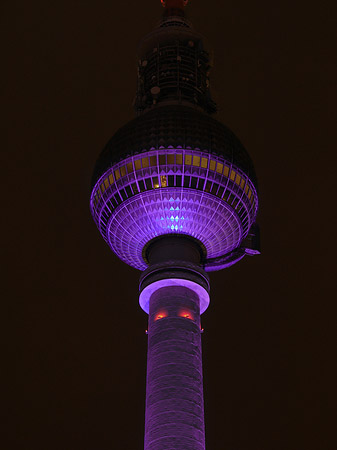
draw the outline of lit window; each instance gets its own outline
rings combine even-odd
[[[249,187],[248,184],[246,184],[245,191],[246,194],[248,194]]]
[[[251,189],[249,189],[248,198],[249,200],[251,197],[252,193]]]
[[[104,183],[101,184],[101,188],[102,194],[105,190]]]
[[[112,172],[109,176],[109,179],[111,186],[114,182],[114,180]]]
[[[132,173],[133,171],[133,166],[132,162],[131,162],[127,164],[127,171],[128,173]]]
[[[159,155],[159,165],[165,165],[166,163],[166,155]]]
[[[126,175],[126,168],[127,167],[123,166],[120,168],[120,172],[122,177]]]
[[[145,168],[149,167],[149,161],[147,157],[143,158],[142,159],[142,167]]]
[[[210,160],[210,170],[215,171],[216,161],[214,160]]]
[[[208,166],[208,159],[204,157],[201,159],[201,167],[203,168],[207,168]]]
[[[163,187],[167,187],[167,178],[166,176],[161,176],[160,178],[162,188]]]
[[[170,154],[168,155],[167,156],[167,164],[174,164],[174,154]]]
[[[192,163],[192,155],[185,155],[185,164],[187,165],[191,165]]]
[[[120,174],[119,169],[116,169],[114,173],[115,173],[115,178],[116,180],[120,179]]]
[[[140,170],[141,168],[141,161],[142,160],[138,159],[134,161],[135,165],[135,170]]]
[[[176,164],[180,164],[181,166],[182,162],[182,154],[177,154],[176,157]]]
[[[223,164],[218,162],[217,166],[216,171],[221,174],[223,170]]]
[[[193,166],[199,167],[200,165],[200,156],[198,156],[194,155],[193,158]]]
[[[237,173],[233,170],[232,170],[230,175],[230,179],[233,181],[234,181],[236,174]]]
[[[245,182],[244,178],[242,178],[240,186],[242,190],[244,188]]]
[[[159,188],[159,182],[158,177],[153,177],[153,187],[156,188],[154,189]]]
[[[150,165],[151,167],[155,167],[157,164],[157,157],[155,156],[151,156],[150,159]]]
[[[224,177],[228,177],[229,171],[229,167],[225,166],[224,168],[224,172],[222,173],[226,176]]]
[[[240,185],[241,177],[238,173],[235,181],[237,185]]]
[[[107,177],[104,181],[105,188],[107,189],[109,186],[109,181]]]

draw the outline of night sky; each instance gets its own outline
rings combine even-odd
[[[134,116],[132,104],[136,88],[136,49],[141,37],[153,29],[163,12],[159,0],[130,1],[50,1],[5,2],[1,7],[1,74],[3,143],[1,153],[4,186],[2,190],[2,312],[5,348],[2,371],[6,376],[2,402],[4,431],[0,446],[5,450],[141,450],[143,445],[147,329],[147,317],[138,306],[138,272],[119,261],[100,237],[89,211],[90,180],[96,157],[112,134]],[[230,269],[211,274],[211,305],[202,317],[206,435],[207,450],[337,450],[333,419],[336,408],[335,385],[335,349],[336,251],[336,158],[331,135],[336,122],[336,88],[334,20],[333,3],[224,1],[193,1],[187,11],[196,29],[204,35],[209,49],[214,51],[214,67],[210,77],[213,96],[220,109],[216,117],[235,132],[250,153],[256,169],[259,185],[262,256],[248,257]]]

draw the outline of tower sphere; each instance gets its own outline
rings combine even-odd
[[[118,130],[105,146],[97,161],[92,178],[91,211],[98,228],[104,239],[120,259],[139,270],[145,270],[148,265],[147,249],[152,242],[164,235],[183,235],[195,241],[202,252],[202,262],[206,270],[219,270],[236,262],[246,254],[255,252],[245,241],[254,223],[258,208],[257,182],[252,162],[247,152],[233,132],[211,116],[216,107],[210,96],[209,79],[210,62],[208,53],[204,50],[201,37],[193,29],[184,16],[168,16],[164,14],[163,20],[157,29],[144,38],[139,51],[138,74],[138,87],[135,105],[137,117]]]

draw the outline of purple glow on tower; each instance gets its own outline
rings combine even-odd
[[[205,450],[205,444],[203,398],[201,338],[199,303],[198,295],[193,291],[184,287],[173,286],[160,288],[151,294],[149,316],[147,380],[146,396],[145,435],[144,450],[162,450],[166,449],[185,450]],[[160,320],[155,320],[157,312],[163,309],[167,310],[167,316]],[[192,318],[182,317],[181,312],[182,308],[189,311]]]
[[[210,115],[217,110],[209,91],[210,57],[203,47],[202,38],[185,18],[184,8],[186,0],[162,0],[165,11],[160,26],[142,40],[138,57],[138,86],[135,104],[136,118],[116,132],[101,153],[94,171],[90,204],[91,213],[103,238],[118,257],[127,264],[141,270],[139,303],[142,309],[149,314],[145,428],[144,450],[205,450],[200,314],[206,310],[210,303],[208,271],[220,270],[236,263],[245,256],[259,253],[259,232],[255,221],[258,209],[257,182],[252,162],[247,152],[234,134]]]
[[[146,152],[127,158],[108,169],[95,184],[91,197],[91,208],[93,216],[105,240],[122,261],[143,271],[147,266],[143,256],[143,247],[152,239],[163,234],[184,234],[195,238],[205,246],[208,259],[217,258],[234,250],[246,236],[255,218],[258,206],[257,193],[252,181],[238,167],[222,158],[199,150],[183,149],[162,149],[154,151]]]

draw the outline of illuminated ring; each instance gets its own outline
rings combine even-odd
[[[175,286],[185,287],[191,290],[197,294],[199,298],[200,304],[200,315],[208,308],[210,302],[210,298],[209,294],[206,289],[201,286],[197,283],[189,280],[183,279],[173,278],[171,279],[163,279],[152,283],[144,288],[140,293],[139,299],[139,303],[142,309],[149,315],[149,302],[152,295],[159,289],[164,287]]]

